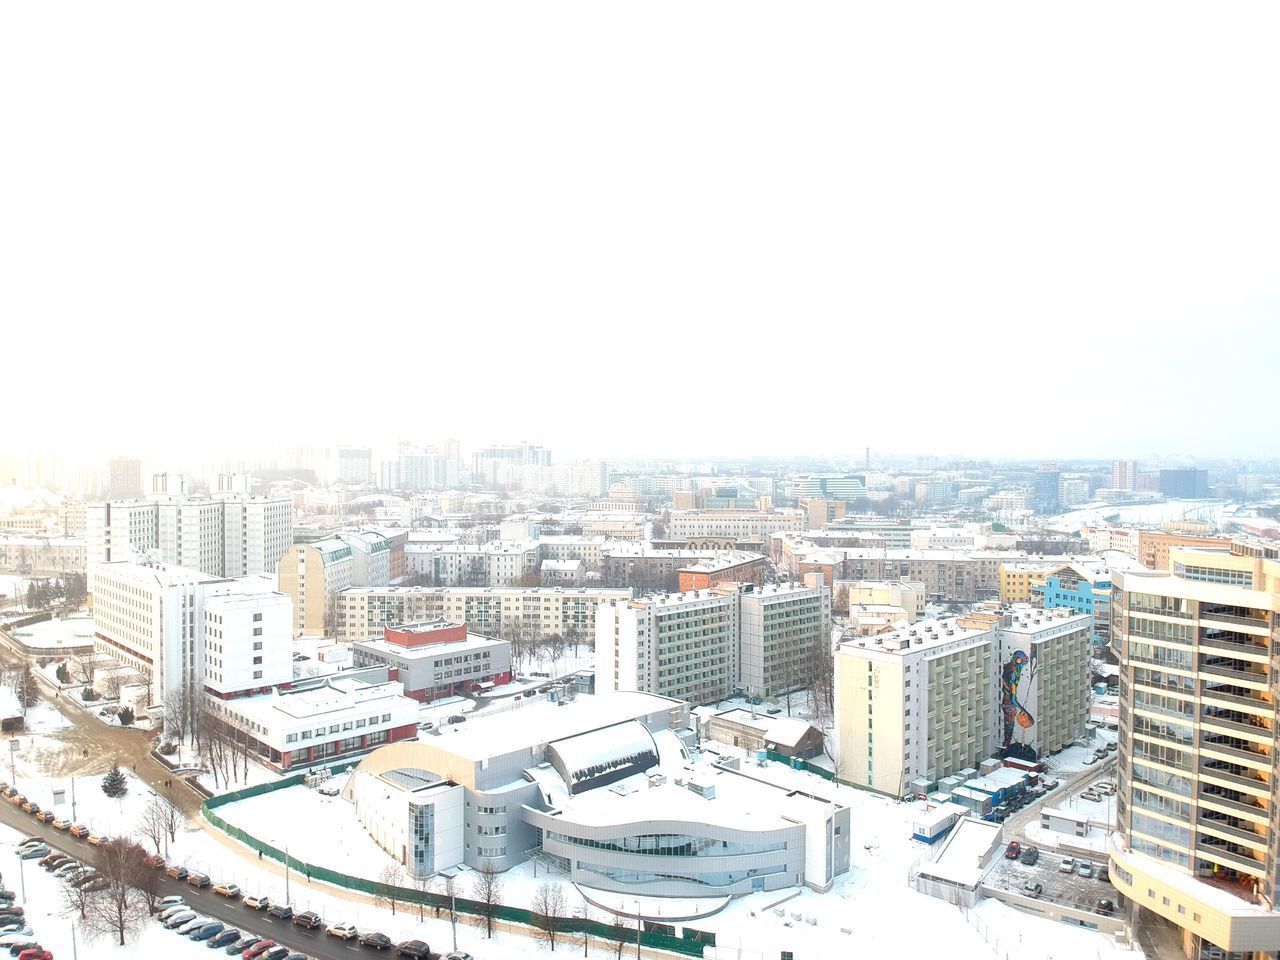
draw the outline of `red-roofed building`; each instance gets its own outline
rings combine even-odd
[[[390,671],[390,679],[402,682],[406,696],[421,701],[429,701],[466,692],[475,692],[511,682],[511,654],[509,642],[468,632],[466,625],[442,620],[386,627],[383,639],[356,642],[352,646],[353,666],[386,666]]]

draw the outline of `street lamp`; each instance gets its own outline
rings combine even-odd
[[[640,908],[640,903],[637,898],[635,901],[637,921],[636,958],[639,960],[641,953],[641,938],[642,922]]]

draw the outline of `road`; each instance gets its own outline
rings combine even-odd
[[[184,882],[161,876],[159,896],[179,895],[198,912],[228,924],[245,933],[273,940],[317,960],[351,960],[358,957],[386,957],[395,955],[388,951],[379,951],[329,937],[320,929],[310,931],[243,907],[239,900],[229,900],[206,890],[197,889]],[[27,835],[42,837],[51,847],[82,861],[93,862],[97,850],[86,843],[38,821],[7,803],[0,803],[0,821]],[[29,861],[25,869],[42,869],[33,861]],[[225,953],[212,953],[219,957]]]

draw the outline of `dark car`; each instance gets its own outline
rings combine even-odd
[[[1039,854],[1038,848],[1034,847],[1028,847],[1022,851],[1020,858],[1020,862],[1026,865],[1034,865],[1038,862]]]
[[[238,941],[241,937],[240,931],[235,929],[225,929],[209,940],[206,945],[211,949],[220,948],[224,948]]]
[[[234,942],[226,946],[225,951],[228,955],[242,955],[248,950],[260,942],[260,938],[252,935],[245,935]]]
[[[214,921],[198,928],[189,934],[189,939],[196,941],[206,941],[218,935],[226,929],[224,924],[220,922]]]
[[[315,929],[323,924],[323,920],[318,914],[313,911],[306,911],[296,915],[291,919],[295,925],[309,929]]]
[[[288,920],[293,917],[293,911],[292,907],[286,904],[277,904],[270,907],[268,912],[271,917],[282,920]]]
[[[1109,866],[1107,863],[1103,863],[1096,871],[1096,876],[1100,881],[1109,882]]]
[[[283,945],[277,945],[266,951],[260,955],[264,960],[285,960],[291,953],[291,949]]]
[[[362,946],[380,950],[386,950],[394,945],[388,936],[379,932],[370,932],[362,935],[357,939]]]
[[[166,874],[173,879],[182,880],[187,878],[188,874],[188,870],[183,865],[172,865],[165,870]]]
[[[1095,912],[1105,916],[1110,916],[1114,911],[1114,903],[1109,899],[1098,899],[1095,908]]]
[[[458,724],[466,721],[466,717],[462,715],[453,715],[447,718],[447,722],[451,724]]]
[[[427,943],[420,940],[410,940],[398,944],[396,950],[397,957],[409,957],[415,960],[429,960],[430,956],[430,949]]]
[[[211,880],[207,875],[199,873],[190,873],[187,877],[187,883],[193,887],[200,888],[208,888],[211,884]]]

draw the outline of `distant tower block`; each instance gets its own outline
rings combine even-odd
[[[865,456],[864,469],[870,471],[870,448],[868,445],[865,449]]]

